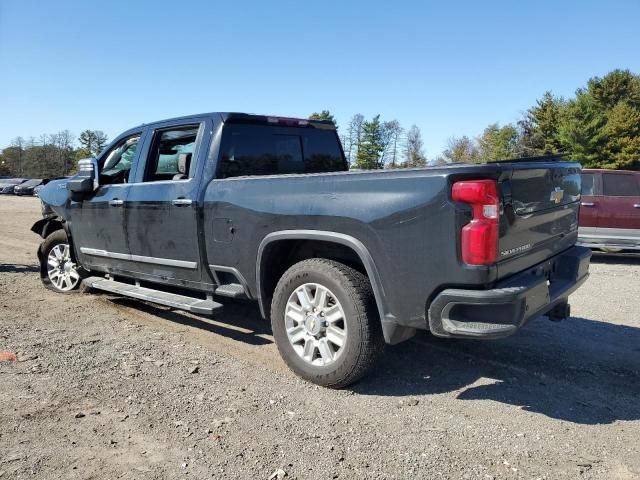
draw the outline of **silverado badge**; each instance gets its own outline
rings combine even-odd
[[[552,201],[556,204],[558,204],[562,201],[564,194],[564,190],[559,187],[557,187],[551,192],[550,197],[550,201]]]

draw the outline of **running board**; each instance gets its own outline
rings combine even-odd
[[[209,299],[205,300],[191,297],[138,286],[94,276],[83,280],[83,286],[155,303],[199,314],[211,314],[216,310],[222,308],[223,305],[214,301]]]

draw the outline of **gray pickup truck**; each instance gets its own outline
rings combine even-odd
[[[569,316],[568,296],[588,277],[590,250],[576,245],[581,186],[579,164],[555,159],[512,161],[475,165],[455,164],[429,168],[370,171],[349,171],[334,125],[328,122],[232,113],[209,113],[141,125],[120,135],[96,158],[81,161],[76,177],[49,183],[40,194],[44,217],[31,228],[44,239],[38,252],[44,286],[64,294],[84,286],[202,314],[212,314],[227,297],[257,301],[264,319],[270,319],[275,341],[284,360],[299,376],[323,386],[343,387],[359,379],[372,365],[387,343],[394,344],[410,338],[419,328],[440,337],[495,339],[513,334],[530,319],[544,315],[555,321]]]

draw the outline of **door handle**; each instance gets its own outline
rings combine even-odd
[[[124,203],[124,201],[116,198],[109,201],[109,205],[112,206],[122,206]]]
[[[588,207],[592,207],[596,205],[592,202],[581,202],[581,206]]]
[[[634,204],[633,207],[636,208],[640,208],[640,204]]]
[[[188,206],[192,205],[192,200],[190,199],[182,198],[178,198],[173,200],[172,199],[172,204],[176,206]]]

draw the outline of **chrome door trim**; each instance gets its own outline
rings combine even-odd
[[[197,269],[197,262],[170,259],[144,256],[119,253],[103,250],[85,247],[80,248],[81,253],[88,255],[115,259],[161,265],[189,269]]]

